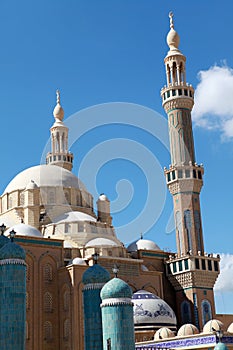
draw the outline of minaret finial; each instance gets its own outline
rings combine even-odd
[[[172,10],[170,13],[169,11],[170,24],[170,28],[174,28],[173,15],[174,17]]]
[[[140,239],[143,239],[143,233],[141,231],[140,235]]]
[[[60,104],[60,92],[58,88],[56,91],[57,100],[57,104]]]

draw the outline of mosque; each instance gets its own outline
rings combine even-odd
[[[100,194],[97,203],[97,214],[93,208],[93,198],[83,183],[72,173],[73,155],[68,148],[68,129],[64,122],[64,111],[61,105],[59,92],[57,92],[57,103],[53,112],[55,121],[51,128],[51,152],[47,153],[46,164],[34,166],[19,173],[8,185],[0,198],[0,300],[0,348],[11,350],[64,350],[173,349],[233,349],[233,315],[216,315],[213,288],[219,273],[220,256],[206,253],[204,247],[201,217],[200,194],[203,183],[204,168],[196,162],[192,129],[191,112],[194,102],[194,89],[186,80],[186,58],[179,49],[179,34],[174,30],[173,15],[170,13],[170,30],[167,36],[168,52],[164,60],[166,73],[166,84],[161,91],[162,103],[168,118],[171,159],[171,165],[164,170],[168,188],[173,198],[176,229],[177,252],[169,253],[161,250],[155,242],[141,238],[126,247],[118,239],[113,227],[109,200],[105,194]]]

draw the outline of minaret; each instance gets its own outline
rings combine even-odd
[[[46,160],[46,164],[51,164],[55,165],[60,166],[70,171],[72,170],[73,164],[73,154],[68,151],[68,129],[63,122],[64,115],[64,111],[60,103],[60,93],[57,89],[56,93],[57,95],[57,103],[54,109],[53,113],[55,120],[53,125],[50,130],[51,132],[51,152],[47,154]]]
[[[210,307],[211,315],[215,315],[214,306],[213,287],[219,272],[218,258],[208,257],[204,254],[204,248],[201,217],[200,200],[199,196],[203,183],[203,177],[204,169],[202,165],[198,165],[195,160],[195,153],[192,128],[191,111],[194,104],[194,90],[192,86],[186,82],[186,67],[185,69],[186,58],[179,49],[179,34],[174,30],[173,15],[174,14],[170,13],[170,30],[167,36],[167,42],[169,50],[164,60],[165,63],[167,83],[161,91],[163,107],[168,116],[168,121],[170,144],[171,160],[171,164],[167,170],[165,167],[165,174],[168,188],[173,197],[174,212],[176,231],[177,253],[176,258],[172,257],[168,263],[168,275],[176,291],[181,291],[176,303],[181,304],[186,300],[188,304],[185,310],[189,310],[190,304],[189,322],[193,321],[199,328],[203,325],[202,314],[202,301],[205,299],[202,291],[208,292],[207,303]],[[177,314],[180,322],[185,319],[181,317],[182,313],[180,309]],[[185,295],[184,291],[185,289],[190,290]]]

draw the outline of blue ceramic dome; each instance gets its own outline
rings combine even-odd
[[[10,241],[10,242],[4,245],[0,250],[0,260],[9,259],[21,259],[25,260],[26,256],[24,249],[19,245],[15,243]]]
[[[103,300],[111,298],[131,298],[132,296],[132,291],[130,287],[127,283],[122,280],[118,278],[114,278],[104,285],[101,291],[101,299]]]
[[[105,283],[109,281],[110,277],[110,275],[108,271],[98,264],[95,264],[87,269],[83,274],[82,281],[84,285],[88,284],[99,283]]]
[[[228,350],[228,348],[224,343],[220,342],[214,347],[214,350]]]
[[[9,240],[6,236],[2,235],[0,235],[0,249],[6,244],[10,241]]]

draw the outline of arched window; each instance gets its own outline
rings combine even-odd
[[[201,304],[202,314],[202,320],[203,326],[210,320],[212,319],[212,314],[211,305],[209,301],[207,300],[203,300]]]
[[[45,282],[49,282],[53,280],[53,273],[51,264],[47,263],[44,266],[44,272],[43,270],[44,276],[44,280]]]
[[[31,267],[28,263],[26,266],[26,280],[28,283],[31,279]]]
[[[67,318],[64,322],[64,331],[63,329],[64,335],[64,339],[67,340],[69,339],[70,335],[70,320],[68,319]]]
[[[185,226],[187,234],[188,250],[192,250],[192,246],[191,231],[192,224],[191,221],[191,214],[190,210],[185,210],[184,213],[184,218]]]
[[[63,201],[64,199],[64,204],[70,204],[70,196],[68,191],[64,191],[64,196]]]
[[[55,204],[55,192],[53,191],[49,191],[48,198],[48,204]]]
[[[69,311],[70,307],[70,296],[69,291],[66,290],[64,293],[63,298],[63,305],[64,311]]]
[[[184,324],[193,322],[192,321],[191,316],[191,312],[190,303],[187,301],[183,301],[181,304],[181,311],[182,323]]]
[[[182,251],[182,245],[183,245],[181,232],[182,232],[181,214],[180,211],[177,211],[175,215],[176,227],[179,243],[179,247],[181,253]]]
[[[53,337],[53,334],[52,323],[48,321],[47,320],[44,324],[44,340],[49,341],[51,341]]]
[[[198,251],[201,251],[201,238],[200,233],[201,229],[200,212],[197,210],[195,210],[194,213],[194,217],[195,227],[197,235],[197,241]]]
[[[49,313],[53,311],[53,301],[52,294],[48,292],[47,291],[44,295],[44,311],[47,313]]]

